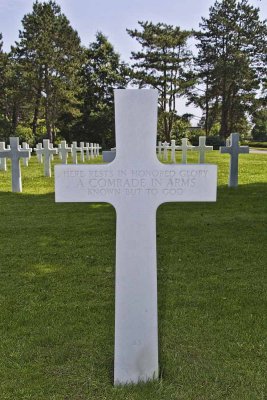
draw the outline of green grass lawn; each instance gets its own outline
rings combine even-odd
[[[115,210],[108,204],[56,204],[54,200],[54,180],[42,176],[42,167],[33,156],[28,168],[22,166],[23,194],[11,194],[10,171],[0,173],[0,400],[95,400],[213,400],[267,400],[267,364],[266,349],[267,327],[267,284],[266,222],[267,190],[267,156],[259,154],[240,155],[239,188],[231,189],[227,188],[229,157],[215,151],[207,155],[207,162],[218,164],[218,201],[214,203],[170,203],[159,207],[157,217],[159,342],[161,379],[157,382],[117,388],[113,387],[115,245]],[[192,153],[188,161],[196,162],[198,154]]]

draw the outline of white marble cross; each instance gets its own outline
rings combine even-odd
[[[97,156],[96,147],[96,143],[93,144],[94,147],[93,148],[94,156],[96,157]]]
[[[176,147],[177,150],[181,150],[182,152],[182,164],[186,164],[187,162],[187,151],[190,150],[191,150],[195,147],[193,146],[188,144],[188,139],[186,138],[182,138],[182,144],[177,146]]]
[[[44,176],[49,177],[51,177],[51,155],[56,154],[57,154],[58,150],[55,148],[53,148],[53,144],[52,143],[51,144],[49,139],[44,139],[43,142],[43,148],[36,148],[35,150],[37,154],[42,154],[44,157]]]
[[[31,154],[32,150],[29,146],[29,144],[25,142],[22,142],[22,147],[24,150],[28,150],[31,152],[28,154]],[[24,166],[28,166],[28,161],[29,163],[30,155],[29,158],[23,158],[23,164]]]
[[[80,157],[82,164],[84,161],[84,151],[85,149],[84,142],[80,142],[80,154],[81,152],[80,156],[82,157]]]
[[[34,152],[35,151],[37,156],[37,160],[39,163],[43,163],[43,159],[42,152],[36,151],[39,150],[43,150],[42,143],[37,143],[36,146],[36,148],[34,148]]]
[[[158,151],[158,156],[160,160],[162,156],[162,142],[160,141],[158,141],[158,146],[156,146],[156,147]]]
[[[163,160],[166,161],[168,160],[168,152],[169,144],[166,140],[163,144]]]
[[[176,163],[176,155],[175,150],[176,152],[176,147],[175,140],[171,140],[171,161],[174,163]]]
[[[87,142],[85,147],[86,151],[86,159],[89,160],[90,160],[90,144]]]
[[[7,171],[7,168],[6,157],[0,156],[0,170],[5,171]],[[5,142],[0,142],[0,152],[6,150],[5,146]]]
[[[231,187],[237,187],[238,185],[238,162],[239,154],[249,153],[249,147],[247,146],[239,146],[239,134],[237,133],[232,133],[230,136],[230,144],[228,141],[228,146],[224,147],[220,147],[220,153],[226,153],[230,154],[230,166],[229,177],[228,186]]]
[[[201,164],[205,163],[205,153],[213,150],[213,146],[206,146],[206,136],[200,136],[199,139],[199,146],[194,146],[192,150],[194,151],[198,151],[199,153],[199,163]]]
[[[90,156],[92,160],[94,157],[94,144],[92,143],[90,143]]]
[[[77,164],[78,163],[77,156],[77,152],[80,151],[80,147],[77,146],[77,142],[75,140],[71,145],[72,162],[73,164]]]
[[[116,159],[109,164],[55,166],[55,188],[56,202],[109,202],[115,207],[117,216],[116,230],[115,339],[114,384],[136,383],[158,378],[158,341],[157,318],[156,214],[159,205],[166,202],[205,201],[216,201],[217,165],[193,165],[183,166],[175,164],[163,164],[158,160],[155,150],[157,125],[158,91],[152,90],[117,89],[115,95]],[[135,145],[142,142],[142,146]]]
[[[100,154],[100,149],[102,149],[98,143],[96,145],[96,155],[99,156]]]
[[[61,143],[59,143],[58,146],[58,151],[59,159],[62,160],[61,146]]]
[[[0,150],[0,157],[3,156],[7,158],[10,158],[12,163],[12,192],[22,192],[21,170],[20,167],[20,158],[29,158],[30,154],[30,149],[24,150],[21,149],[19,143],[19,138],[17,137],[10,137],[10,149]]]
[[[67,164],[68,153],[71,153],[72,150],[70,146],[69,148],[65,140],[63,140],[58,146],[58,152],[62,161],[62,164]]]

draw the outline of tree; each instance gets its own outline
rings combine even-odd
[[[224,0],[215,2],[214,6],[210,8],[209,19],[203,18],[200,24],[201,31],[194,33],[199,42],[197,46],[199,50],[198,56],[195,61],[198,83],[202,85],[202,93],[194,92],[190,100],[201,107],[205,114],[205,127],[207,133],[211,128],[213,123],[220,122],[220,136],[226,137],[235,130],[242,120],[252,113],[255,106],[256,94],[260,87],[263,78],[266,74],[266,66],[264,60],[266,33],[266,21],[259,21],[259,10],[248,4],[248,0]]]
[[[151,22],[138,22],[141,27],[141,31],[127,29],[128,34],[133,38],[135,38],[141,46],[142,50],[138,52],[132,52],[132,59],[136,61],[132,66],[132,74],[133,82],[140,87],[148,86],[158,89],[159,93],[159,108],[160,114],[158,119],[163,120],[163,129],[162,136],[169,142],[176,114],[176,98],[184,94],[186,88],[192,84],[190,72],[189,68],[192,57],[191,53],[187,47],[187,39],[191,36],[191,32],[182,30],[178,27],[161,23],[155,24]]]
[[[267,110],[266,106],[261,108],[260,108],[254,113],[252,122],[254,123],[254,128],[253,126],[252,133],[253,139],[261,141],[266,141],[267,139]]]
[[[85,61],[82,72],[84,85],[83,106],[83,129],[85,136],[102,143],[102,147],[110,146],[114,145],[114,97],[113,93],[115,88],[123,88],[126,86],[128,79],[127,77],[128,71],[126,64],[120,61],[120,55],[115,52],[113,47],[106,36],[98,31],[95,42],[91,43],[85,53]]]
[[[52,141],[55,136],[57,120],[62,113],[73,108],[77,107],[77,92],[79,89],[79,85],[77,72],[80,67],[82,50],[80,44],[80,40],[76,31],[71,27],[69,22],[65,15],[61,13],[61,9],[54,1],[50,0],[49,2],[39,3],[37,0],[33,5],[33,9],[32,13],[25,15],[22,21],[23,29],[19,34],[19,41],[12,50],[14,60],[23,67],[24,78],[28,81],[33,94],[33,115],[32,124],[33,134],[36,135],[37,123],[41,107],[43,103],[46,125],[47,137]]]

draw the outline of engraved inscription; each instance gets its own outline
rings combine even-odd
[[[190,169],[186,168],[180,169],[169,169],[165,170],[155,169],[148,170],[144,169],[134,170],[136,169],[103,170],[99,169],[91,170],[71,170],[73,169],[64,170],[64,178],[73,181],[74,186],[87,192],[88,198],[91,195],[138,196],[139,195],[156,196],[160,193],[167,195],[182,195],[186,191],[194,188],[197,184],[206,180],[208,175],[208,170],[203,167],[202,169]]]

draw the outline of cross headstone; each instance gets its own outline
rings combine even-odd
[[[4,157],[0,156],[0,170],[5,171],[7,171],[7,166],[6,159],[5,155]],[[6,150],[5,146],[5,142],[0,142],[0,152]]]
[[[95,158],[97,156],[96,147],[96,143],[92,144],[94,145],[94,149],[93,147],[94,153]]]
[[[80,142],[80,157],[82,164],[84,161],[84,151],[85,149],[84,142]]]
[[[37,160],[39,163],[43,163],[43,159],[42,152],[37,151],[39,150],[43,150],[42,143],[37,143],[36,146],[36,148],[34,148],[35,153],[36,151]]]
[[[59,159],[62,160],[61,146],[61,143],[59,143],[58,146],[58,151]]]
[[[94,144],[92,143],[90,143],[90,156],[92,160],[94,157]]]
[[[50,160],[53,161],[54,161],[54,154],[58,154],[58,149],[56,153],[51,152],[53,153],[50,154]],[[51,143],[49,143],[50,149],[55,149],[53,147],[53,143],[49,142]]]
[[[55,189],[57,202],[109,202],[115,207],[117,216],[116,227],[116,261],[115,338],[114,384],[136,383],[140,381],[146,381],[158,378],[158,342],[157,319],[156,212],[159,205],[166,202],[185,201],[216,201],[216,187],[217,165],[193,165],[183,166],[175,164],[163,164],[157,158],[155,150],[157,126],[157,114],[158,94],[156,90],[117,89],[115,95],[116,158],[111,164],[79,165],[68,166],[56,165],[55,170]],[[142,142],[142,146],[135,145]]]
[[[199,144],[198,146],[194,146],[192,150],[194,151],[198,151],[199,153],[199,163],[201,164],[205,163],[205,153],[213,150],[213,146],[206,146],[206,136],[200,136],[199,139]]]
[[[49,139],[44,139],[43,142],[43,148],[36,148],[35,150],[37,154],[42,154],[44,158],[44,176],[49,177],[51,177],[51,155],[56,154],[57,154],[58,150],[54,148],[52,142],[51,144]]]
[[[226,154],[225,153],[231,154],[230,155],[230,164],[229,177],[228,186],[231,187],[237,187],[238,185],[238,162],[239,154],[249,153],[249,147],[247,146],[239,146],[239,134],[237,133],[232,133],[230,136],[230,142],[228,146],[224,147],[220,147],[220,153]]]
[[[77,164],[78,163],[77,156],[77,152],[80,151],[80,147],[77,146],[77,142],[75,140],[71,145],[72,162],[73,164]]]
[[[158,141],[158,146],[155,147],[158,149],[158,156],[160,160],[162,156],[162,142],[160,141]]]
[[[30,149],[24,150],[21,149],[19,143],[19,138],[17,137],[10,137],[10,149],[0,150],[0,157],[3,156],[11,159],[12,167],[11,165],[12,171],[12,192],[22,192],[21,170],[20,167],[20,158],[29,158],[30,154]]]
[[[100,149],[102,149],[98,143],[96,145],[96,155],[99,156],[100,154]]]
[[[169,145],[167,141],[166,140],[163,144],[163,160],[166,161],[168,160],[168,151]]]
[[[86,153],[86,160],[90,160],[90,144],[88,143],[87,142],[85,147]]]
[[[182,144],[177,146],[176,147],[177,150],[181,150],[182,152],[182,164],[186,164],[187,162],[187,152],[188,150],[192,150],[194,146],[188,144],[188,139],[186,138],[182,138]]]
[[[71,153],[72,148],[71,150],[70,146],[69,148],[66,141],[64,139],[58,146],[58,152],[62,161],[62,164],[67,164],[68,153]]]
[[[171,161],[174,163],[176,163],[176,153],[175,155],[176,147],[175,140],[171,140]]]
[[[29,146],[29,144],[25,142],[22,143],[22,147],[24,150],[28,150],[31,152],[28,154],[31,154],[32,150]],[[23,158],[23,164],[24,166],[28,166],[29,159],[30,157],[29,155],[29,158]]]

